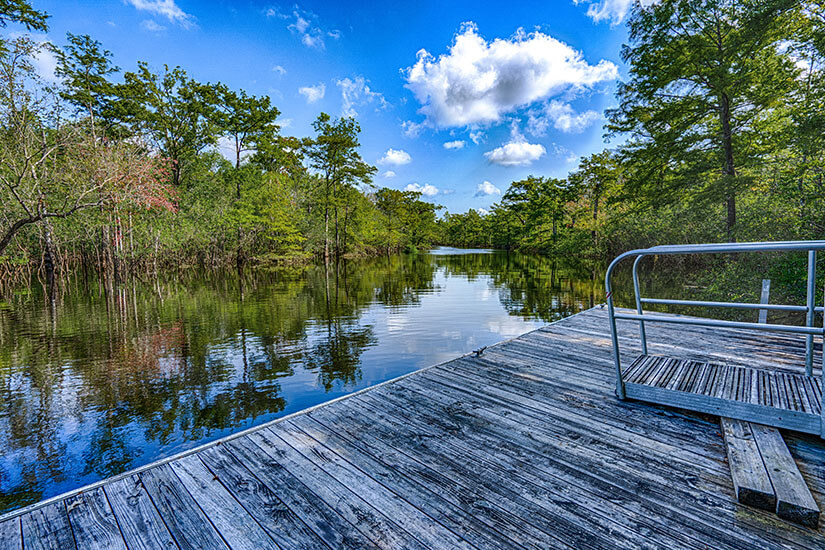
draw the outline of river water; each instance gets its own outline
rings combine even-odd
[[[71,279],[51,303],[38,285],[0,296],[0,512],[11,510],[182,451],[241,430],[518,335],[604,301],[602,274],[545,257],[493,251],[440,248],[428,253],[367,259],[325,268],[321,266],[249,271],[241,278],[234,272],[186,272],[157,279],[133,280],[110,293],[95,280]]]

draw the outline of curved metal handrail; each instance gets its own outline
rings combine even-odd
[[[733,328],[744,328],[768,331],[806,334],[806,374],[812,377],[813,361],[813,335],[825,337],[825,326],[818,328],[813,327],[814,313],[825,311],[825,307],[814,306],[816,251],[825,250],[825,240],[806,241],[789,241],[734,243],[714,243],[679,245],[663,245],[628,251],[617,256],[608,266],[605,276],[605,288],[616,376],[616,394],[621,400],[626,397],[622,373],[620,352],[616,327],[616,318],[639,321],[642,352],[647,355],[647,342],[644,322],[663,322]],[[806,306],[775,304],[756,304],[736,302],[719,302],[641,298],[638,274],[638,265],[645,256],[657,255],[787,251],[808,251],[807,297]],[[728,321],[712,319],[645,315],[643,309],[644,303],[751,309],[767,309],[806,312],[806,326],[785,325]],[[612,275],[615,268],[623,259],[635,257],[632,271],[637,314],[616,313],[614,308],[612,284]],[[825,382],[825,340],[823,346],[823,382]]]

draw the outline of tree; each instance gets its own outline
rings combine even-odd
[[[592,216],[591,236],[594,245],[597,245],[597,233],[599,214],[601,203],[606,193],[615,192],[620,184],[620,164],[612,151],[604,150],[581,160],[578,169],[569,175],[568,179],[572,186],[577,189],[577,194],[584,194],[589,199]]]
[[[344,117],[334,120],[326,113],[321,113],[312,125],[317,135],[306,150],[311,166],[320,175],[322,186],[321,199],[324,215],[324,260],[328,263],[330,255],[330,241],[329,224],[331,215],[334,221],[335,250],[336,256],[340,256],[347,244],[340,241],[339,226],[339,207],[344,206],[344,219],[348,214],[348,203],[340,205],[340,199],[346,198],[344,190],[360,184],[370,184],[372,176],[378,169],[363,161],[358,151],[360,144],[357,137],[361,130],[359,124],[354,118]]]
[[[18,232],[29,226],[40,225],[44,230],[44,249],[47,274],[51,279],[52,232],[51,221],[68,218],[83,210],[128,200],[144,206],[160,205],[173,207],[161,180],[164,176],[162,161],[147,156],[139,147],[129,143],[113,143],[101,147],[74,124],[66,123],[57,93],[41,81],[31,62],[41,46],[26,37],[15,39],[12,48],[0,55],[0,194],[2,229],[0,233],[0,256]]]
[[[527,232],[523,237],[523,243],[535,249],[546,249],[548,239],[545,236],[549,226],[552,246],[555,247],[558,241],[559,226],[565,216],[567,204],[576,198],[575,190],[566,180],[529,176],[525,179],[513,182],[502,198],[502,204],[511,211],[519,220]]]
[[[79,36],[67,32],[68,45],[57,52],[58,64],[55,72],[63,81],[63,88],[60,93],[61,97],[76,107],[79,112],[83,112],[89,117],[92,133],[94,136],[96,123],[107,111],[111,116],[111,104],[114,98],[115,88],[108,78],[120,70],[111,63],[112,53],[102,48],[101,43],[86,35]]]
[[[35,30],[45,32],[49,29],[46,21],[49,16],[44,12],[36,11],[27,0],[0,0],[0,27],[5,28],[8,23],[18,23],[24,25],[28,31]]]
[[[245,91],[236,92],[221,84],[203,86],[209,103],[214,107],[208,112],[211,120],[217,130],[232,140],[235,152],[235,169],[240,168],[242,154],[251,151],[257,143],[264,140],[268,142],[272,141],[278,136],[279,127],[274,122],[281,112],[272,105],[268,96],[259,97],[247,95]]]
[[[270,141],[277,135],[279,128],[274,122],[280,113],[277,108],[271,106],[269,97],[248,96],[245,91],[236,92],[219,83],[215,85],[203,85],[203,94],[208,104],[213,107],[206,112],[216,130],[233,141],[235,156],[235,171],[240,170],[242,154],[250,151],[255,143],[264,139]],[[241,269],[243,263],[242,238],[242,227],[238,225],[238,246],[236,260],[237,268]],[[241,201],[242,178],[236,173],[236,200]]]
[[[620,107],[608,111],[609,134],[630,134],[630,139],[622,149],[625,160],[634,166],[627,182],[640,194],[653,201],[672,201],[686,193],[710,200],[724,199],[726,207],[725,229],[729,240],[735,240],[736,194],[748,186],[747,170],[755,165],[773,141],[765,138],[764,117],[786,97],[793,85],[796,71],[790,58],[780,50],[780,42],[788,36],[787,27],[790,12],[798,5],[794,0],[665,0],[646,6],[636,3],[629,24],[629,43],[623,47],[622,58],[629,63],[630,80],[619,86]]]
[[[172,161],[172,184],[180,186],[197,155],[207,147],[217,142],[217,130],[212,122],[212,105],[203,86],[188,77],[185,71],[179,67],[171,69],[165,65],[163,75],[152,74],[145,62],[138,62],[138,72],[128,72],[124,74],[124,83],[115,87],[117,97],[115,111],[121,119],[130,124],[167,158]]]

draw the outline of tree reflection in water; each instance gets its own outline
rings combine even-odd
[[[0,294],[0,449],[0,511],[12,509],[158,459],[396,375],[440,359],[440,354],[457,354],[476,343],[491,344],[502,336],[465,319],[496,314],[513,320],[520,332],[578,311],[603,299],[602,273],[544,257],[499,252],[485,253],[392,256],[329,265],[234,272],[186,272],[148,280],[132,280],[116,288],[78,277],[57,290],[53,301],[38,287]],[[497,296],[499,305],[460,302],[467,315],[460,320],[440,303],[451,294],[471,287]],[[401,353],[401,343],[413,349],[414,339],[445,327],[457,333],[452,346],[439,350],[427,342],[413,352]],[[408,324],[398,336],[389,329],[391,316],[403,316]]]

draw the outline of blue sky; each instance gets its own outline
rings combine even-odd
[[[114,53],[115,63],[124,70],[133,70],[140,59],[154,68],[179,65],[200,82],[221,82],[256,95],[269,95],[280,110],[284,135],[312,136],[311,123],[322,110],[334,116],[355,115],[362,126],[362,156],[380,168],[374,184],[400,189],[423,189],[426,198],[455,212],[489,207],[512,182],[530,174],[563,177],[577,165],[578,158],[603,149],[603,110],[613,105],[616,83],[626,72],[618,54],[627,34],[623,22],[630,0],[563,0],[500,3],[470,2],[409,2],[387,3],[215,1],[175,0],[34,0],[33,6],[52,15],[47,39],[62,46],[66,32],[91,35]],[[50,61],[42,59],[41,71],[48,74]]]

